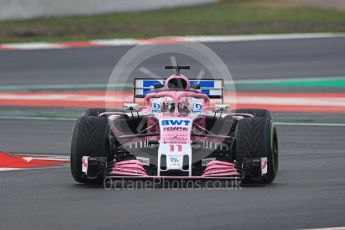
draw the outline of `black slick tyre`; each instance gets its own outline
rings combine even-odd
[[[85,156],[96,157],[100,157],[107,156],[107,150],[106,146],[108,137],[108,119],[106,118],[87,116],[83,116],[77,120],[74,126],[72,134],[70,155],[70,159],[71,173],[76,182],[85,183],[91,182],[82,171],[82,157]]]
[[[260,177],[259,182],[264,183],[271,183],[275,178],[277,174],[278,170],[278,141],[277,132],[275,127],[271,119],[267,117],[256,117],[252,118],[245,118],[240,120],[236,128],[235,139],[235,147],[236,161],[242,163],[246,159],[252,159],[267,158],[267,173]],[[250,178],[246,178],[247,182],[251,180]]]

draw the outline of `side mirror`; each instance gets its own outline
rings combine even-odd
[[[124,103],[123,105],[123,109],[126,110],[134,110],[138,111],[140,108],[140,106],[138,104],[134,103]]]
[[[227,104],[216,104],[215,106],[215,110],[218,111],[229,111],[230,110],[230,106]]]

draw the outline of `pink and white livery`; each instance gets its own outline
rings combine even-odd
[[[270,183],[276,178],[278,167],[278,142],[277,133],[269,111],[260,109],[241,109],[230,111],[229,106],[218,102],[223,102],[223,80],[211,79],[192,80],[180,73],[180,69],[190,69],[190,66],[165,66],[174,70],[174,74],[166,79],[134,79],[134,103],[125,103],[123,109],[88,109],[82,117],[78,119],[74,127],[71,146],[71,168],[74,179],[79,182],[86,183],[106,177],[111,178],[141,179],[154,178],[178,178],[211,180],[216,179],[241,179],[245,181],[255,181],[261,183]],[[137,104],[138,99],[142,101],[143,107]]]

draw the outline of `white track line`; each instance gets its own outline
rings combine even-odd
[[[18,171],[33,170],[51,169],[57,169],[71,167],[68,165],[62,165],[60,166],[55,166],[43,167],[27,168],[1,168],[0,166],[0,172]]]
[[[343,227],[333,227],[323,228],[319,228],[305,229],[298,229],[301,230],[345,230],[345,226]]]
[[[274,124],[284,126],[321,126],[338,127],[345,127],[345,124],[343,123],[314,123],[298,122],[274,122]]]
[[[9,49],[24,50],[33,50],[50,49],[58,49],[67,48],[63,45],[62,45],[51,43],[42,42],[38,43],[18,43],[6,44],[2,44],[1,47]]]
[[[295,34],[270,34],[248,35],[236,35],[226,36],[228,35],[222,36],[188,36],[184,37],[186,40],[198,42],[226,42],[247,41],[253,41],[274,40],[299,39],[321,38],[339,37],[343,37],[345,34],[343,33],[297,33]]]
[[[263,83],[270,83],[289,82],[296,82],[294,81],[303,82],[310,82],[319,81],[338,80],[344,80],[345,78],[345,76],[331,76],[327,77],[320,77],[294,78],[286,78],[264,79],[244,80],[227,81],[223,82],[226,84],[244,84]]]
[[[22,170],[26,170],[22,168],[1,168],[0,166],[0,172],[5,171],[13,171]]]
[[[40,117],[22,116],[0,116],[0,119],[9,120],[30,120],[47,121],[75,121],[78,119],[76,118],[58,117]]]
[[[101,46],[131,46],[136,45],[138,44],[138,40],[134,39],[99,39],[95,40],[91,40],[90,42],[93,44]]]
[[[59,155],[53,154],[55,155],[51,154],[53,155],[47,154],[33,154],[25,153],[21,154],[21,153],[19,154],[15,154],[17,155],[24,156],[28,155],[26,156],[39,157],[47,159],[45,158],[47,158],[59,160],[61,159],[64,160],[69,160],[70,156],[68,155]]]

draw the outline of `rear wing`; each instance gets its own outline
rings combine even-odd
[[[201,88],[197,90],[207,95],[211,99],[222,99],[223,101],[224,88],[224,84],[222,79],[204,79],[202,80],[190,80],[189,79],[190,85],[199,84]],[[151,79],[137,78],[135,79],[134,80],[134,100],[137,98],[143,98],[149,93],[154,91],[155,89],[154,88],[155,84],[159,83],[165,85],[166,80],[160,79]]]

